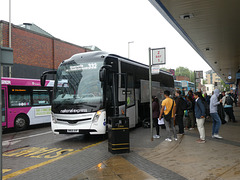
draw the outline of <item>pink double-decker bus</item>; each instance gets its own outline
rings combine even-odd
[[[34,125],[44,123],[50,123],[51,117],[51,103],[52,89],[55,81],[50,80],[46,81],[45,87],[41,87],[40,80],[31,79],[11,78],[1,78],[2,90],[2,128],[14,128],[18,131],[26,129],[30,125]]]

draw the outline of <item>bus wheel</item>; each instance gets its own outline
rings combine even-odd
[[[28,121],[27,117],[22,116],[18,116],[17,118],[16,116],[15,122],[15,126],[14,127],[16,131],[20,131],[25,130],[28,126]]]

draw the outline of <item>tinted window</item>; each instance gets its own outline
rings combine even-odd
[[[33,105],[50,105],[50,99],[49,95],[48,90],[41,90],[33,89]]]
[[[30,106],[31,104],[31,98],[29,89],[25,88],[17,87],[11,87],[9,90],[9,103],[10,107],[17,107]]]

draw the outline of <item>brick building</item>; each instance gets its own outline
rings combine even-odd
[[[190,78],[185,76],[176,76],[176,80],[179,81],[184,81],[182,80],[189,81],[190,81]]]
[[[11,68],[7,67],[2,67],[2,76],[6,77],[27,78],[31,78],[38,79],[42,73],[47,70],[57,69],[60,63],[64,60],[70,58],[74,54],[89,51],[89,49],[60,40],[40,28],[34,24],[25,23],[25,24],[18,26],[12,24],[11,29],[12,34],[11,43],[11,47],[13,50],[13,65]],[[5,21],[0,21],[0,46],[5,47],[9,47],[9,23]]]

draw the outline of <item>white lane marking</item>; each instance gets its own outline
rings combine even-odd
[[[14,141],[16,141],[29,138],[43,135],[47,134],[52,133],[52,131],[48,131],[48,132],[41,133],[33,135],[22,137],[8,140],[1,142],[4,143],[8,143]]]
[[[10,141],[4,141],[2,142],[2,146],[7,146],[15,144],[21,142],[21,140],[14,141],[8,140]]]

